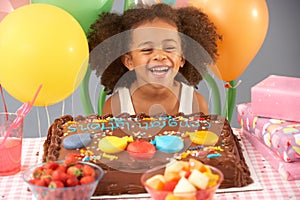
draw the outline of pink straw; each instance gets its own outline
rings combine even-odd
[[[8,115],[6,102],[4,96],[4,95],[1,84],[0,85],[0,90],[2,98],[2,99],[4,106],[4,110],[6,114],[6,120],[8,120]]]
[[[37,91],[34,96],[33,100],[31,102],[27,102],[22,105],[17,111],[17,116],[15,120],[12,123],[6,133],[4,139],[1,144],[1,146],[4,145],[4,144],[6,140],[9,136],[12,129],[16,129],[21,123],[25,115],[27,115],[31,109],[39,93],[42,86],[43,85],[40,85]]]

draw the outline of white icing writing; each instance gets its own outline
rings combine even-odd
[[[208,121],[204,120],[179,120],[169,119],[170,118],[163,120],[156,120],[134,121],[126,121],[122,119],[115,119],[108,122],[91,122],[80,124],[81,123],[72,124],[67,127],[69,133],[70,132],[82,132],[95,131],[95,132],[100,130],[103,131],[107,130],[112,131],[116,129],[120,129],[130,131],[136,130],[140,129],[141,130],[162,129],[168,126],[170,127],[189,128],[197,128],[201,127],[202,129],[206,129],[210,128],[210,124]]]

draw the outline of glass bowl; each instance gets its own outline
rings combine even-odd
[[[95,180],[92,182],[80,185],[69,187],[55,188],[51,188],[44,186],[39,186],[34,184],[29,181],[33,179],[34,179],[33,174],[36,168],[43,166],[45,163],[38,164],[31,167],[25,170],[23,174],[23,178],[24,180],[27,184],[37,200],[67,200],[65,199],[72,200],[90,200],[90,199],[94,192],[100,180],[103,178],[104,172],[102,168],[92,163],[78,161],[78,163],[91,166],[95,171]],[[63,163],[63,161],[56,161],[58,164]]]
[[[217,181],[216,185],[207,188],[202,190],[203,189],[197,189],[196,192],[184,193],[177,193],[175,194],[171,191],[166,190],[162,189],[160,190],[149,187],[146,183],[147,180],[152,177],[159,174],[164,175],[164,172],[165,168],[159,167],[154,168],[145,172],[141,177],[141,182],[142,184],[153,199],[154,200],[208,200],[212,199],[216,191],[219,187],[221,183],[223,180],[223,173],[218,169],[214,167],[207,165],[205,166],[209,167],[212,173],[218,175],[219,177],[218,181]]]

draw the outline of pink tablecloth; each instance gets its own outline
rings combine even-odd
[[[242,136],[242,139],[244,143],[253,166],[260,181],[263,188],[263,190],[257,191],[252,191],[229,193],[220,193],[215,195],[214,199],[222,200],[233,199],[256,199],[299,199],[300,195],[300,180],[296,181],[287,181],[282,178],[278,172],[271,167],[267,161],[263,158],[259,152],[255,150],[249,142]],[[23,181],[21,176],[23,170],[27,169],[28,167],[37,163],[38,159],[37,152],[38,152],[43,140],[40,138],[26,138],[23,140],[22,157],[22,171],[13,176],[4,176],[0,177],[0,200],[11,200],[15,199],[22,200],[32,199],[32,196],[31,192],[27,191],[27,186]]]

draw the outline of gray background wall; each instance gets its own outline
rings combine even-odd
[[[267,0],[269,11],[269,29],[265,40],[260,50],[241,76],[238,78],[243,81],[237,89],[237,104],[245,102],[250,102],[251,97],[250,88],[271,74],[298,77],[300,77],[300,15],[299,11],[300,7],[300,0]],[[73,95],[62,102],[45,108],[43,107],[34,107],[26,117],[24,125],[24,137],[35,137],[46,136],[48,127],[56,118],[67,113],[72,115],[83,114],[83,109],[79,97],[79,92],[77,89]],[[22,103],[16,100],[4,91],[8,109],[11,112],[15,112]],[[115,4],[112,10],[120,12],[122,9],[123,0],[115,0]],[[233,127],[238,127],[236,110],[233,115],[232,124]],[[93,94],[99,92],[99,86],[94,86],[91,93]],[[91,78],[91,84],[94,85],[98,82],[95,78]],[[2,101],[0,101],[0,111],[4,111]],[[95,97],[92,97],[92,101],[95,102]]]

